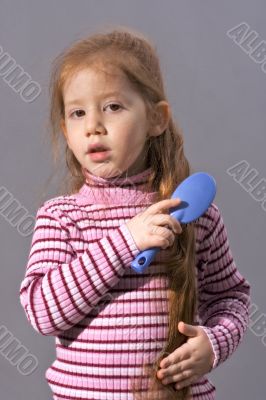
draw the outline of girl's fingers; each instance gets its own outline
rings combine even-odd
[[[158,372],[158,377],[163,379],[164,378],[170,377],[175,375],[175,376],[179,375],[180,377],[183,373],[183,379],[188,377],[185,374],[189,371],[193,369],[193,365],[190,358],[188,358],[183,361],[179,362],[178,362],[169,366],[165,369],[160,369]]]
[[[169,211],[169,209],[176,206],[182,202],[182,200],[178,198],[174,198],[172,199],[165,199],[153,204],[148,208],[148,212],[155,213],[153,214],[161,213],[164,211]]]
[[[198,378],[197,375],[193,374],[193,375],[186,379],[183,379],[182,381],[178,381],[175,383],[175,387],[178,391],[179,390],[190,385],[195,382]]]
[[[173,217],[166,214],[157,214],[152,217],[151,222],[154,225],[160,226],[160,227],[164,226],[166,229],[171,230],[174,234],[181,233],[182,231],[182,229],[180,223]]]
[[[182,232],[182,229],[178,221],[172,216],[166,213],[166,214],[161,211],[177,206],[181,201],[181,199],[165,199],[148,207],[146,210],[134,216],[131,220],[127,221],[127,226],[131,233],[140,251],[150,247],[159,247],[165,249],[173,244],[177,234]],[[168,228],[161,226],[168,226]]]
[[[179,384],[184,384],[183,388],[185,385],[186,387],[186,383],[191,381],[191,379],[193,379],[195,375],[193,372],[193,370],[186,370],[181,373],[182,374],[177,374],[169,376],[163,379],[162,382],[163,384],[167,384],[175,382]]]

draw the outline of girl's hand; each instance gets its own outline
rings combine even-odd
[[[161,361],[160,365],[161,369],[157,373],[158,379],[162,379],[163,384],[175,383],[175,388],[178,390],[190,385],[196,381],[202,376],[211,371],[215,356],[212,349],[212,346],[207,335],[201,327],[190,325],[179,321],[178,328],[180,332],[189,337],[185,343]]]
[[[176,206],[181,203],[181,199],[165,199],[152,205],[142,212],[138,214],[131,219],[126,224],[139,250],[142,251],[152,247],[161,247],[165,249],[173,244],[176,234],[180,234],[182,230],[180,223],[173,217],[166,213],[171,208]]]

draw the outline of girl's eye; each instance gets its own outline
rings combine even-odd
[[[111,103],[109,104],[105,107],[110,107],[112,111],[118,111],[119,108],[120,110],[121,106],[119,104],[115,103]]]
[[[71,116],[76,115],[78,117],[84,116],[81,114],[85,112],[82,110],[76,110],[74,111],[69,115]]]
[[[112,103],[108,104],[105,108],[110,107],[111,111],[115,112],[122,108],[120,104],[116,103]],[[70,117],[76,116],[78,118],[82,118],[80,117],[84,116],[84,110],[80,109],[78,109],[74,111],[70,114]]]

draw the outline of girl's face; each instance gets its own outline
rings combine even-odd
[[[65,117],[61,125],[69,147],[81,165],[86,168],[93,174],[101,177],[128,176],[141,172],[147,167],[145,154],[147,137],[150,127],[147,117],[145,104],[142,98],[136,91],[122,72],[111,73],[106,74],[104,71],[86,67],[75,74],[64,86],[63,94],[65,109]],[[97,160],[95,155],[88,153],[88,146],[97,142],[111,149],[105,154],[105,158]],[[156,130],[152,133],[156,135]]]

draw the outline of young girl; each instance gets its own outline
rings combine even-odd
[[[248,310],[250,299],[250,285],[237,269],[230,250],[226,230],[218,207],[212,203],[206,213],[194,223],[181,226],[169,213],[170,208],[179,204],[181,199],[169,199],[178,184],[192,173],[184,153],[182,132],[174,122],[166,96],[156,51],[145,37],[129,30],[119,28],[110,32],[98,33],[75,43],[55,60],[51,80],[51,123],[55,148],[61,135],[66,144],[66,162],[70,172],[68,193],[43,202],[37,212],[36,221],[25,277],[21,285],[20,299],[29,321],[38,333],[55,336],[57,358],[45,373],[55,400],[215,399],[215,387],[205,375],[226,360],[237,348],[248,325]],[[131,267],[131,263],[141,250],[156,246],[162,249],[144,273],[138,275]]]

